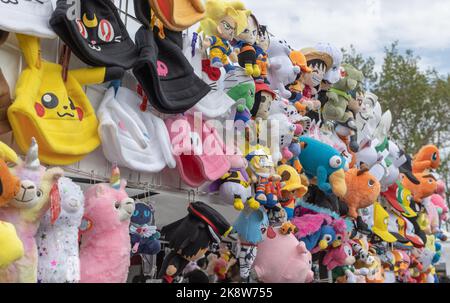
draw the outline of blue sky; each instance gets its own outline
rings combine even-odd
[[[268,25],[270,31],[278,37],[287,40],[293,48],[299,49],[303,47],[312,46],[318,42],[329,42],[339,47],[347,48],[352,43],[359,52],[367,56],[372,56],[376,59],[377,70],[381,69],[384,47],[397,40],[401,49],[411,49],[422,58],[420,65],[423,70],[434,66],[441,74],[450,74],[450,1],[446,0],[304,0],[278,0],[274,1],[248,0],[243,0],[259,19],[260,23]]]

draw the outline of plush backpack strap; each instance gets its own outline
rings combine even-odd
[[[20,34],[16,34],[17,39],[19,43],[19,47],[20,47],[24,56],[25,60],[29,67],[33,69],[33,68],[40,69],[42,64],[41,63],[41,54],[40,41],[37,37]]]

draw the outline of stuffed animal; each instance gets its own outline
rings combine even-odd
[[[331,225],[332,221],[331,217],[325,214],[319,213],[315,214],[307,214],[300,217],[295,217],[290,221],[297,227],[298,231],[295,235],[299,241],[305,242],[306,249],[312,253],[315,253],[319,251],[327,249],[336,239],[336,234],[334,229]]]
[[[380,183],[374,176],[369,173],[368,167],[363,165],[359,170],[355,168],[348,170],[345,174],[345,178],[347,187],[347,191],[343,199],[343,200],[347,205],[349,209],[348,215],[355,219],[358,217],[358,209],[366,208],[374,203],[377,199],[380,193]]]
[[[308,189],[307,184],[303,184],[300,176],[294,168],[288,165],[281,165],[277,167],[277,173],[281,178],[280,182],[282,183],[281,190],[281,194],[278,200],[280,204],[284,209],[287,215],[287,219],[290,220],[294,215],[294,211],[295,203],[296,199],[304,196]]]
[[[130,225],[131,253],[132,255],[137,254],[154,255],[158,254],[161,249],[161,245],[159,239],[161,234],[156,230],[154,212],[153,206],[143,202],[135,202],[135,209],[130,220],[131,224]]]
[[[36,241],[35,237],[39,227],[42,218],[50,206],[50,196],[53,186],[64,173],[62,169],[58,168],[45,169],[40,163],[38,157],[38,147],[35,140],[32,140],[31,147],[27,154],[25,162],[21,163],[13,169],[13,173],[20,179],[21,185],[20,189],[13,199],[11,199],[6,207],[0,208],[0,220],[8,222],[14,225],[18,235],[24,246],[24,256],[9,266],[0,270],[0,282],[37,283],[38,253]]]
[[[7,267],[12,263],[18,260],[23,257],[24,253],[24,248],[23,244],[17,234],[15,227],[10,223],[0,221],[0,247],[2,248],[0,251],[0,272]]]
[[[0,207],[5,206],[12,198],[18,194],[20,187],[20,181],[17,177],[12,174],[3,158],[4,157],[0,157]]]
[[[238,252],[240,269],[240,274],[243,281],[247,281],[250,275],[250,271],[257,254],[257,245],[264,239],[269,223],[265,209],[261,207],[255,211],[250,208],[248,206],[239,216],[233,225],[233,228],[237,233],[239,237],[239,248]]]
[[[301,71],[300,67],[294,66],[289,56],[292,50],[289,45],[287,45],[286,41],[277,39],[278,38],[272,38],[269,48],[267,52],[269,56],[270,63],[268,80],[272,89],[277,91],[283,98],[291,98],[291,92],[285,88],[285,86],[294,82]]]
[[[412,164],[413,168],[413,173],[421,173],[428,170],[433,169],[437,169],[440,164],[440,155],[439,150],[436,146],[432,145],[427,145],[422,147],[416,155],[414,155]]]
[[[359,145],[364,145],[366,140],[373,140],[375,131],[381,120],[382,115],[382,111],[381,106],[378,100],[378,96],[372,93],[366,92],[362,101],[359,112],[356,115],[355,120],[357,131],[357,141]]]
[[[81,283],[125,283],[127,279],[130,262],[130,238],[129,231],[130,219],[133,214],[135,207],[134,201],[128,195],[125,190],[126,185],[126,181],[120,178],[119,168],[115,166],[112,171],[111,179],[109,184],[102,183],[89,187],[85,193],[85,208],[82,225],[80,228],[81,232],[80,257]]]
[[[7,118],[7,110],[11,104],[11,99],[9,86],[5,78],[1,69],[0,70],[0,134],[4,134],[9,132],[10,130],[11,132],[11,127]]]
[[[311,269],[312,261],[310,252],[306,248],[304,243],[298,241],[294,235],[290,233],[285,235],[281,234],[279,230],[269,226],[266,237],[262,242],[258,244],[258,252],[254,264],[254,270],[257,280],[266,283],[311,283],[314,275]]]
[[[363,269],[359,270],[355,269],[354,265],[355,261],[353,254],[352,248],[349,242],[346,242],[337,248],[333,248],[328,251],[323,260],[323,264],[328,267],[326,268],[332,271],[333,276],[333,280],[339,283],[365,283],[365,277],[363,276],[367,274],[367,269]]]
[[[334,193],[339,197],[344,197],[347,190],[344,171],[345,161],[341,155],[332,147],[317,140],[305,136],[301,136],[299,141],[303,146],[299,159],[304,171],[309,178],[317,177],[316,183],[320,190],[321,190],[328,194]]]
[[[230,61],[237,62],[236,53],[232,52],[230,42],[233,38],[242,33],[248,24],[249,11],[244,11],[244,7],[243,3],[239,1],[217,0],[208,0],[205,5],[206,11],[205,17],[200,23],[200,27],[199,32],[203,31],[205,35],[203,43],[205,51],[209,49],[211,65],[218,68],[224,67],[227,73],[235,69]]]
[[[255,78],[257,78],[261,75],[261,71],[259,66],[256,61],[257,57],[256,52],[254,45],[257,41],[259,28],[259,23],[254,15],[250,14],[248,18],[248,24],[245,30],[236,37],[237,42],[234,46],[234,50],[238,55],[238,62],[241,67],[245,68],[246,74]]]
[[[420,182],[419,184],[415,184],[408,179],[404,176],[402,176],[402,182],[401,180],[403,186],[411,191],[414,202],[420,203],[423,199],[428,197],[432,195],[436,191],[437,187],[437,183],[436,179],[432,174],[422,173],[416,173],[415,176]]]
[[[256,82],[256,90],[255,101],[253,106],[251,112],[253,118],[259,118],[263,120],[267,120],[269,116],[272,102],[276,97],[276,95],[270,88],[266,83],[260,83]]]
[[[290,158],[291,156],[289,151],[289,147],[293,140],[295,132],[297,128],[295,124],[293,124],[285,114],[275,114],[269,116],[268,130],[271,137],[264,140],[266,138],[260,138],[260,142],[265,143],[270,147],[271,152],[273,159],[276,163],[284,158]]]
[[[78,231],[84,211],[84,196],[81,188],[70,179],[62,176],[53,187],[50,196],[51,207],[46,213],[42,219],[36,238],[39,256],[38,263],[38,282],[47,283],[77,283],[80,279],[80,265],[79,254]]]
[[[256,43],[254,46],[256,53],[257,60],[256,61],[259,67],[261,73],[260,76],[255,79],[255,81],[270,84],[268,80],[268,72],[270,65],[270,63],[267,52],[270,46],[270,36],[267,30],[267,26],[263,25],[260,25],[258,31],[258,38]]]

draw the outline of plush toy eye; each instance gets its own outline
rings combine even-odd
[[[338,156],[333,156],[331,159],[330,157],[329,164],[332,168],[336,168],[340,167],[342,163],[342,159]]]
[[[120,202],[118,201],[116,201],[114,205],[115,208],[118,209],[120,208]]]
[[[325,235],[324,238],[327,242],[331,241],[332,237],[329,235]]]
[[[265,227],[261,227],[261,233],[264,234],[265,233],[267,229]]]
[[[341,235],[337,235],[336,238],[336,240],[341,241],[342,240],[342,236]]]
[[[144,212],[144,216],[148,218],[149,216],[150,218],[150,211],[146,210]]]
[[[139,210],[135,210],[133,214],[134,217],[137,217],[139,214]]]
[[[261,100],[260,103],[265,103],[266,101],[266,97],[265,96],[261,96]]]
[[[43,106],[49,109],[52,109],[58,106],[59,102],[58,98],[52,93],[47,93],[42,96],[41,101]]]
[[[102,41],[107,42],[111,42],[114,38],[114,30],[112,25],[108,20],[104,19],[105,20],[101,20],[98,27],[98,36]]]
[[[428,183],[431,184],[435,181],[434,180],[430,178],[429,180],[428,178]]]
[[[42,195],[42,190],[40,189],[36,192],[36,195],[39,199]]]
[[[73,102],[70,98],[69,96],[69,101],[71,110],[75,110],[76,108]]]
[[[345,245],[344,250],[345,254],[348,256],[352,256],[352,251],[350,247],[346,246]]]
[[[373,187],[375,183],[376,182],[372,179],[369,179],[368,181],[368,185],[369,187]]]
[[[433,161],[436,161],[437,159],[437,153],[435,153],[437,152],[433,153],[432,158]]]

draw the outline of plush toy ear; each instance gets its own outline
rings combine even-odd
[[[48,169],[45,173],[44,178],[45,179],[49,181],[57,182],[59,179],[59,178],[64,176],[64,172],[61,168],[57,167],[56,167]]]
[[[307,250],[304,242],[302,241],[301,240],[297,246],[297,250],[299,253],[303,253],[302,254],[307,252]]]
[[[120,185],[120,189],[122,190],[126,190],[125,189],[127,185],[127,181],[125,179],[121,179]]]
[[[95,197],[98,198],[104,195],[105,194],[105,190],[104,185],[100,184],[96,186]]]
[[[20,34],[16,34],[16,36],[23,54],[26,62],[30,68],[34,68],[41,69],[41,55],[40,42],[39,38],[31,36]]]

